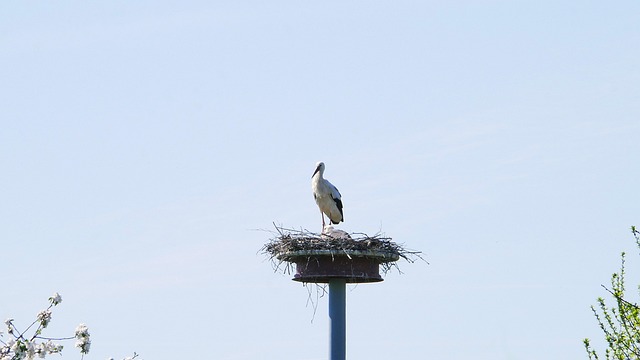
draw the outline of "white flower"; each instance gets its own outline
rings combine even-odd
[[[60,345],[53,343],[50,339],[47,343],[47,350],[49,354],[59,353],[62,351],[63,347],[63,345]]]
[[[88,327],[84,324],[82,323],[78,325],[75,331],[75,336],[76,338],[85,337],[89,337],[90,335],[88,331]]]
[[[52,313],[50,309],[47,309],[42,311],[37,315],[37,319],[40,323],[42,327],[42,328],[46,328],[50,322]]]
[[[14,354],[14,355],[13,359],[17,360],[21,360],[25,358],[26,354],[25,350],[27,350],[26,344],[23,343],[22,340],[16,340],[11,346],[11,350]]]
[[[49,354],[60,353],[62,350],[62,346],[54,343],[50,340],[47,341],[36,345],[35,350],[35,354],[39,356],[37,357],[44,358],[45,358],[45,356]]]
[[[45,357],[47,354],[46,347],[46,343],[40,343],[35,346],[35,354],[38,355],[39,358],[45,358]]]
[[[54,306],[60,304],[62,300],[61,296],[60,294],[56,292],[49,298],[49,300]]]
[[[0,360],[11,360],[12,358],[11,349],[15,340],[13,339],[9,339],[6,343],[2,343],[1,342],[2,346],[0,346]]]
[[[7,333],[11,335],[13,334],[13,325],[12,323],[14,319],[12,318],[8,318],[4,323],[6,324],[7,328]]]
[[[26,353],[27,359],[31,360],[34,358],[35,354],[35,350],[34,343],[30,341],[26,340],[25,343],[26,349]]]
[[[75,347],[79,347],[82,354],[87,354],[89,351],[91,343],[90,336],[87,326],[84,324],[79,324],[75,331],[75,336],[76,340]]]

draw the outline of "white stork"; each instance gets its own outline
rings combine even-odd
[[[312,187],[314,198],[322,214],[323,231],[325,227],[325,222],[324,215],[326,214],[329,219],[331,224],[337,224],[344,220],[343,217],[343,207],[341,199],[341,195],[337,188],[327,180],[322,177],[325,169],[325,164],[322,162],[317,162],[315,171],[312,176]]]

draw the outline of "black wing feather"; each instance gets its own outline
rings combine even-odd
[[[344,221],[343,210],[343,205],[341,199],[337,198],[333,198],[333,199],[336,204],[337,208],[338,208],[341,215],[341,217],[340,221]],[[333,223],[333,221],[330,221],[334,224],[338,224],[337,223]]]

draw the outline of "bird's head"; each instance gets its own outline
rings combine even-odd
[[[322,162],[318,162],[316,165],[315,171],[314,172],[312,176],[312,177],[314,176],[319,172],[321,176],[323,173],[325,168],[325,164]]]

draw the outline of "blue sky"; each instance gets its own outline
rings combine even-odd
[[[348,355],[350,359],[478,358],[499,359],[585,358],[581,338],[601,336],[589,308],[619,264],[620,251],[634,251],[629,226],[638,224],[639,199],[640,31],[638,2],[469,1],[329,2],[188,1],[0,2],[0,106],[3,126],[0,131],[0,232],[4,286],[0,298],[0,317],[28,323],[56,290],[64,299],[54,313],[50,336],[71,333],[79,321],[87,323],[94,339],[89,359],[126,356],[136,351],[145,359],[326,359],[328,351],[327,298],[319,298],[316,318],[305,288],[273,270],[258,251],[270,237],[272,223],[319,231],[321,218],[311,195],[310,180],[316,161],[326,162],[326,175],[342,192],[346,222],[338,227],[349,232],[384,233],[410,248],[422,250],[430,263],[400,264],[404,274],[389,273],[383,283],[354,286],[348,292]],[[631,279],[637,275],[637,258],[629,257]],[[63,358],[73,359],[78,355],[69,343]]]

